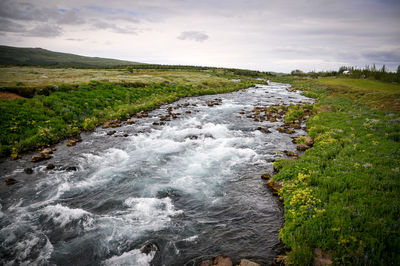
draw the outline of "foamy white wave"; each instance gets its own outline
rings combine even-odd
[[[129,266],[133,265],[140,266],[145,266],[150,265],[151,262],[156,252],[152,251],[148,254],[141,253],[140,249],[137,249],[126,252],[119,256],[114,256],[109,259],[105,260],[102,265],[113,266]]]
[[[47,206],[41,212],[47,216],[48,216],[48,220],[52,220],[56,224],[61,227],[65,227],[68,224],[74,221],[79,221],[86,228],[92,226],[94,221],[92,214],[82,209],[72,209],[67,207],[60,204],[55,205]]]
[[[143,222],[147,224],[156,222],[158,225],[160,221],[161,222],[165,222],[170,221],[170,217],[181,213],[183,212],[175,209],[171,199],[168,197],[160,199],[156,198],[134,198],[132,197],[125,200],[124,205],[128,207],[130,211],[129,217],[133,218],[136,217]],[[159,220],[154,222],[152,219]]]
[[[198,240],[198,235],[196,235],[183,239],[183,241],[190,242],[192,242],[196,240],[197,238]]]

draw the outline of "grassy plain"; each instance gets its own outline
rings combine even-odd
[[[153,109],[165,103],[169,103],[183,97],[228,92],[251,86],[253,81],[242,76],[242,81],[236,83],[225,77],[217,76],[216,72],[209,73],[205,71],[184,71],[176,70],[166,71],[148,70],[136,70],[133,74],[124,69],[70,69],[30,67],[11,67],[0,69],[0,86],[3,86],[3,90],[16,91],[20,94],[29,91],[30,98],[19,98],[11,100],[0,100],[0,156],[11,155],[16,159],[21,152],[54,143],[64,138],[76,135],[82,130],[90,130],[103,122],[113,119],[125,119],[138,112]]]
[[[274,167],[281,171],[272,179],[285,182],[279,193],[284,201],[285,215],[285,224],[280,233],[280,237],[289,249],[288,262],[294,265],[311,265],[315,259],[321,258],[321,253],[335,264],[356,265],[396,265],[400,260],[400,173],[400,114],[394,102],[399,100],[399,85],[371,81],[344,79],[296,79],[286,76],[286,82],[291,82],[294,87],[305,91],[306,95],[312,96],[317,99],[314,110],[318,113],[307,121],[308,134],[314,139],[314,147],[308,150],[297,160],[282,160],[274,163]]]

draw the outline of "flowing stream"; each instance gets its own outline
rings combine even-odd
[[[281,150],[296,150],[291,138],[305,133],[298,129],[294,135],[281,134],[276,130],[283,122],[257,122],[247,117],[255,106],[268,106],[312,101],[296,92],[288,92],[286,84],[274,83],[270,85],[261,85],[242,91],[226,94],[186,98],[149,113],[149,117],[137,119],[135,124],[119,126],[113,136],[106,134],[113,129],[98,128],[95,132],[82,134],[83,141],[72,147],[66,147],[65,142],[58,144],[51,160],[38,163],[29,162],[30,154],[17,161],[4,160],[0,164],[1,178],[15,178],[19,183],[11,186],[0,183],[0,264],[5,265],[198,265],[203,261],[221,253],[229,255],[236,264],[242,258],[247,258],[267,266],[282,249],[277,235],[284,219],[281,204],[260,179],[261,174],[272,171],[272,162],[282,156]],[[173,112],[181,115],[163,125],[154,125],[169,107],[174,107]],[[206,101],[220,98],[223,102],[211,107],[207,106]],[[268,128],[272,132],[267,134],[256,129],[261,126]],[[29,175],[24,172],[25,167],[33,167],[34,173]],[[57,166],[51,170],[45,169],[49,162]]]

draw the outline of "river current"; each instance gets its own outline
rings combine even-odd
[[[283,156],[282,150],[296,150],[291,138],[306,133],[298,129],[294,135],[281,134],[276,130],[283,122],[257,122],[248,117],[254,107],[305,102],[312,101],[296,92],[288,92],[286,84],[272,83],[226,94],[186,98],[148,113],[149,117],[135,119],[135,124],[106,129],[98,128],[94,132],[81,134],[83,141],[72,147],[66,147],[65,142],[58,144],[51,160],[38,163],[29,163],[30,153],[17,161],[4,160],[0,164],[0,177],[18,179],[18,184],[7,186],[3,181],[0,186],[0,264],[5,265],[198,265],[203,261],[221,253],[230,256],[237,264],[241,258],[247,258],[267,266],[283,250],[278,238],[278,233],[283,221],[282,205],[260,178],[261,173],[272,172],[272,162]],[[165,115],[168,107],[172,107],[174,113],[179,113],[178,118],[156,126],[160,115]],[[221,104],[208,107],[206,101],[221,99]],[[28,167],[33,168],[33,174],[28,175],[23,170]],[[260,127],[269,128],[270,134],[256,129]],[[48,163],[55,164],[55,169],[46,169]],[[106,133],[112,130],[118,131],[111,136]]]

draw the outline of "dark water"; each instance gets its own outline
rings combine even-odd
[[[282,210],[279,202],[266,187],[260,178],[261,174],[272,170],[272,161],[282,156],[279,152],[285,150],[294,150],[290,135],[278,133],[276,129],[283,122],[256,122],[247,116],[255,106],[304,102],[310,100],[297,93],[286,92],[287,85],[274,83],[269,86],[259,86],[242,91],[228,94],[188,98],[151,112],[148,118],[136,119],[136,123],[116,128],[117,132],[112,137],[106,134],[110,129],[98,129],[94,132],[82,135],[84,141],[71,148],[60,142],[51,160],[36,164],[28,162],[29,155],[18,161],[5,161],[0,164],[1,177],[18,179],[19,183],[12,186],[0,185],[1,198],[0,221],[0,264],[12,265],[195,265],[219,253],[227,254],[238,264],[240,258],[247,258],[268,265],[282,248],[278,240],[278,232],[283,222]],[[179,104],[183,106],[172,111],[181,115],[161,127],[153,124],[167,108]],[[148,243],[158,248],[147,255],[139,250]],[[221,98],[222,104],[211,107],[206,106],[206,100]],[[266,134],[256,130],[258,126],[268,127],[272,133]],[[23,172],[24,167],[31,167],[35,170],[31,176]],[[76,166],[78,171],[67,171],[64,166]],[[54,170],[45,170],[48,163],[56,165]],[[299,129],[294,135],[305,134]],[[243,109],[247,114],[239,114]],[[182,105],[189,101],[189,106]]]

